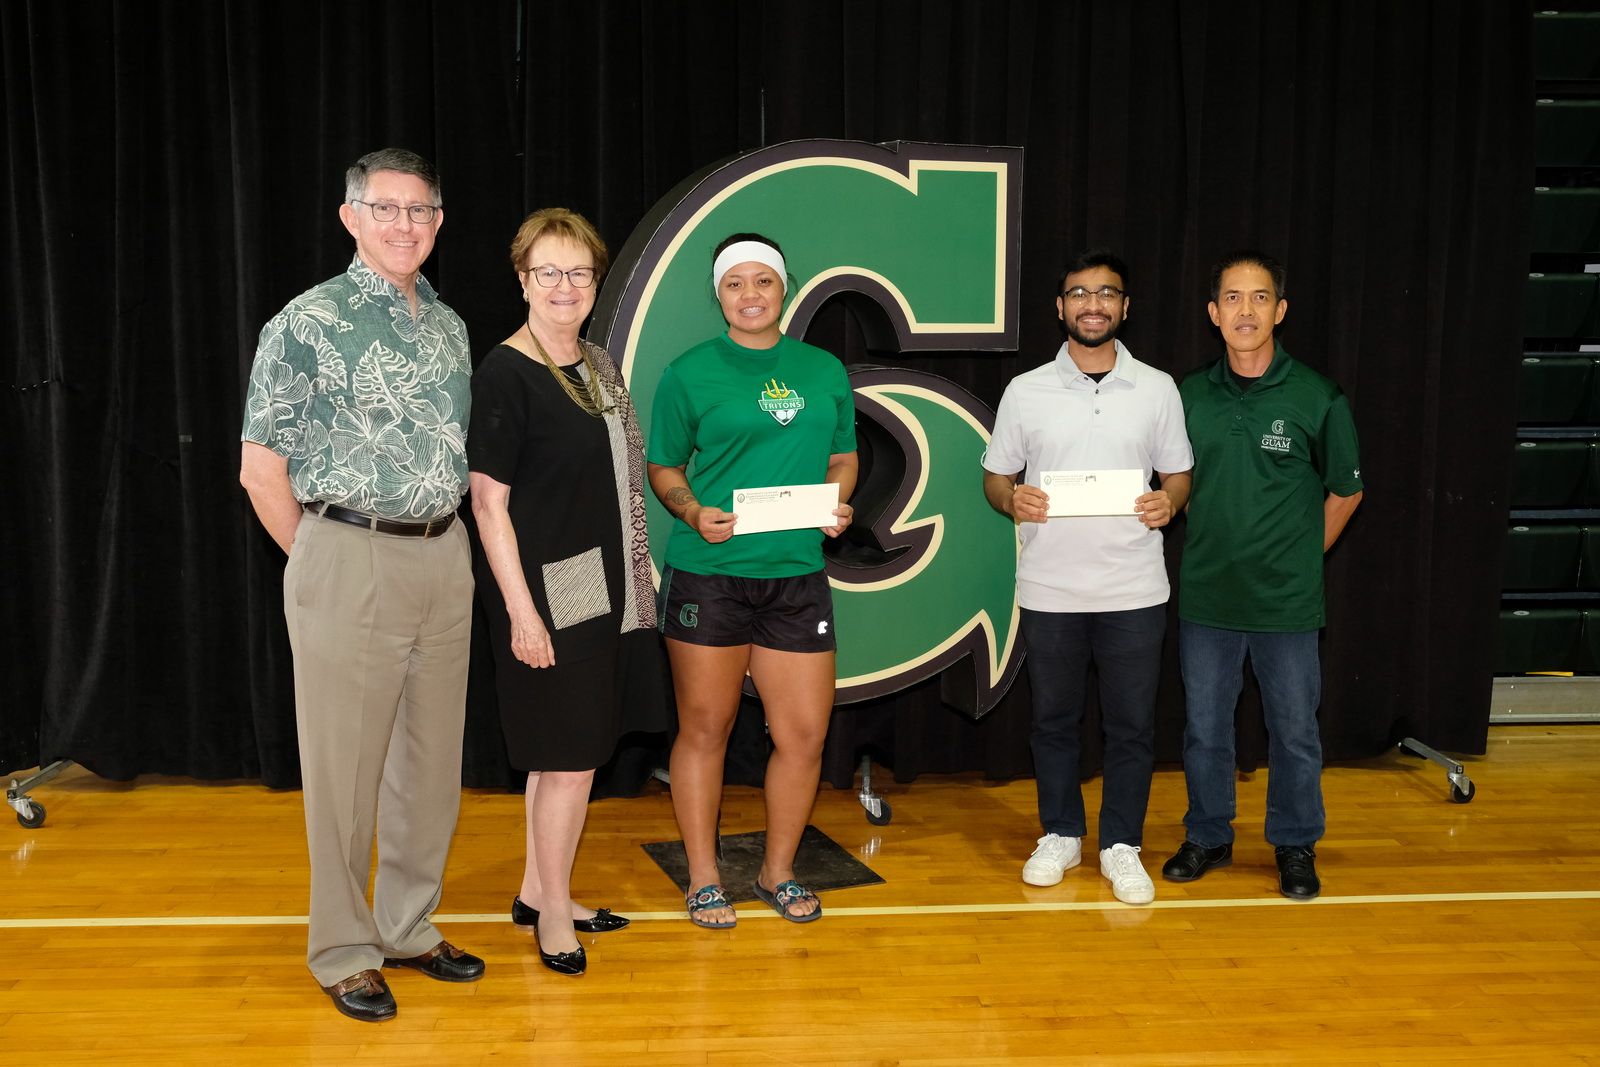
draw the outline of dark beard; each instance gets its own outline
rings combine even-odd
[[[1121,324],[1120,321],[1112,325],[1104,335],[1097,340],[1080,333],[1072,322],[1063,320],[1063,325],[1067,334],[1071,339],[1088,348],[1093,348],[1112,343],[1115,339]]]

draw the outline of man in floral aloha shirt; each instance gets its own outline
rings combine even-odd
[[[379,967],[407,966],[444,981],[475,981],[484,962],[449,945],[428,918],[440,900],[444,864],[457,815],[473,582],[467,536],[454,516],[466,486],[470,361],[465,326],[420,274],[443,220],[438,178],[430,163],[407,150],[387,149],[366,155],[349,170],[340,220],[355,239],[356,253],[346,271],[293,299],[261,332],[246,399],[241,478],[260,521],[289,558],[283,578],[285,613],[294,659],[297,719],[311,875],[308,966],[340,1012],[365,1022],[393,1018],[397,1008]],[[380,862],[372,904],[365,899],[374,833]]]

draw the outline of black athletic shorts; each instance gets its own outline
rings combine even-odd
[[[658,624],[665,637],[703,646],[734,646],[751,644],[779,651],[798,652],[828,652],[836,649],[831,591],[825,571],[785,578],[750,578],[682,572],[668,566],[663,572],[658,600]]]

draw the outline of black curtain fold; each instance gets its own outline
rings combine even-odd
[[[1323,727],[1330,758],[1370,755],[1408,733],[1448,749],[1481,753],[1485,743],[1531,176],[1529,12],[1487,0],[1458,4],[1088,3],[818,0],[749,11],[710,3],[402,3],[375,10],[344,5],[20,0],[0,6],[4,314],[0,422],[13,520],[0,526],[6,595],[1,610],[0,767],[70,757],[113,779],[149,772],[297,783],[291,670],[281,611],[282,556],[257,526],[236,480],[243,390],[259,326],[291,297],[343,268],[352,245],[336,219],[344,166],[367,149],[396,142],[433,156],[444,176],[445,222],[428,276],[467,322],[477,354],[513,331],[521,314],[504,250],[525,211],[558,202],[589,214],[615,250],[658,197],[694,170],[739,151],[806,136],[1023,145],[1022,343],[1017,353],[870,353],[847,306],[824,308],[810,336],[854,362],[894,362],[946,375],[993,404],[1009,378],[1052,357],[1060,338],[1050,299],[1059,262],[1088,244],[1117,247],[1133,268],[1127,342],[1138,356],[1179,376],[1220,354],[1204,310],[1209,261],[1228,247],[1259,243],[1290,266],[1285,347],[1343,384],[1355,407],[1369,496],[1329,562]],[[941,706],[934,683],[839,712],[828,744],[826,776],[843,785],[862,750],[892,762],[896,777],[976,768],[996,777],[1029,773],[1025,677],[985,720],[972,724]],[[465,780],[507,784],[487,658],[473,654]],[[1176,758],[1183,703],[1169,639],[1158,718],[1161,757]],[[662,740],[630,737],[607,779],[615,792],[643,780]],[[1263,754],[1259,713],[1248,701],[1239,732],[1244,763]],[[1169,567],[1181,556],[1182,522],[1169,532]],[[757,771],[760,728],[741,733]]]

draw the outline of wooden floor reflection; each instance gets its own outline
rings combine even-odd
[[[886,883],[826,894],[824,921],[799,927],[746,903],[736,930],[713,932],[690,927],[673,886],[638,845],[676,835],[666,792],[594,804],[575,879],[579,899],[636,917],[625,931],[586,937],[591,973],[566,979],[540,967],[530,938],[505,921],[521,867],[521,798],[483,790],[466,793],[439,917],[451,939],[489,961],[483,982],[452,987],[406,971],[391,976],[400,1017],[376,1026],[339,1017],[304,969],[305,858],[299,793],[151,778],[120,786],[75,770],[38,791],[50,814],[40,830],[0,824],[4,898],[0,906],[0,1043],[11,1059],[130,1064],[326,1064],[340,1062],[743,1064],[1519,1064],[1600,1064],[1600,727],[1495,727],[1487,757],[1466,761],[1478,793],[1471,804],[1453,804],[1441,769],[1401,754],[1327,770],[1328,836],[1318,850],[1325,895],[1309,905],[1276,896],[1272,852],[1260,837],[1266,772],[1241,782],[1236,864],[1184,887],[1158,881],[1155,907],[1116,904],[1092,857],[1049,890],[1023,885],[1018,874],[1037,834],[1032,782],[928,776],[907,787],[882,780],[894,822],[872,827],[851,793],[824,788],[812,822],[886,879]],[[1152,874],[1181,841],[1182,771],[1163,767],[1154,784],[1144,855]],[[729,789],[723,823],[729,833],[760,828],[761,796],[751,789]],[[1098,781],[1086,784],[1091,813],[1098,804]]]

